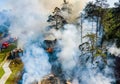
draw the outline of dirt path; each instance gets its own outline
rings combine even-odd
[[[5,73],[0,80],[0,84],[5,84],[5,83],[11,74],[12,72],[9,67],[9,65],[11,61],[9,61],[7,60],[2,67],[3,67],[3,68],[5,72]]]

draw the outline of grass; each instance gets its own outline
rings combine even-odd
[[[17,80],[18,80],[20,75],[18,74],[22,71],[23,67],[23,64],[21,60],[19,59],[16,59],[12,60],[9,66],[12,72],[12,73],[8,79],[6,83],[7,84],[15,84]],[[16,48],[16,43],[12,43],[12,45],[11,43],[7,49],[3,49],[0,53],[0,64],[4,62],[4,59],[5,61],[10,51]],[[4,71],[2,67],[0,67],[0,79],[2,77],[5,72]]]
[[[5,72],[1,66],[0,69],[0,78],[2,78],[2,76],[3,76]]]
[[[20,77],[21,74],[20,73],[22,72],[23,68],[23,64],[21,60],[19,59],[21,58],[17,58],[17,59],[12,60],[9,66],[12,72],[10,76],[6,82],[5,84],[16,84],[18,80],[19,80],[21,76]],[[16,48],[16,43],[11,43],[13,44],[10,44],[8,48],[1,51],[0,54],[0,65],[3,61],[4,63],[4,60],[8,57],[5,57],[9,55],[7,54],[12,50]],[[5,72],[4,71],[1,66],[0,69],[0,77],[2,77]]]
[[[10,44],[8,48],[4,49],[1,53],[7,53],[16,48],[16,44],[15,43],[11,43],[13,44]]]
[[[16,48],[16,45],[13,43],[11,44],[10,45],[7,49],[2,50],[0,53],[0,64],[3,62],[9,52],[15,48]]]
[[[6,53],[0,53],[0,64],[3,62],[6,56]]]
[[[23,69],[23,64],[21,60],[19,59],[14,59],[10,64],[9,66],[12,72],[12,73],[5,84],[16,84],[16,82],[20,79],[21,73]]]

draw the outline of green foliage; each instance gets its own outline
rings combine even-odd
[[[0,52],[0,63],[2,63],[6,57],[9,52],[15,48],[16,48],[16,45],[14,44],[10,44],[10,46],[6,49],[5,49]]]
[[[96,34],[91,33],[93,34],[88,34],[83,37],[83,38],[87,38],[86,37],[90,39],[92,39],[92,41],[95,41],[96,35]]]
[[[1,52],[0,53],[0,64],[5,61],[3,60],[6,60],[7,54],[12,50],[15,48],[16,48],[16,44],[14,42],[13,44],[9,44],[11,45],[6,49],[5,49]],[[0,67],[0,79],[4,74],[5,73],[2,67]],[[11,83],[10,82],[10,84],[11,84]]]
[[[119,24],[120,20],[120,12],[116,12],[118,11],[117,8],[110,8],[112,9],[107,9],[106,12],[103,17],[104,17],[102,21],[102,24],[104,28],[105,34],[106,39],[105,37],[106,40],[111,40],[115,41],[116,40],[120,41],[120,22]],[[116,44],[119,48],[120,44],[119,42],[117,43],[116,41]]]
[[[3,76],[5,72],[1,66],[0,69],[0,78]]]
[[[12,72],[12,73],[8,79],[5,84],[15,84],[20,78],[20,74],[18,73],[21,73],[23,69],[23,64],[21,60],[19,59],[16,59],[12,60],[12,61],[9,66]]]
[[[89,3],[88,3],[84,10],[86,14],[87,19],[88,18],[91,18],[95,20],[94,17],[98,17],[96,19],[96,21],[99,16],[101,18],[98,20],[103,27],[104,29],[105,34],[104,37],[105,37],[104,40],[112,41],[111,40],[114,42],[116,42],[116,44],[119,48],[120,46],[120,7],[119,9],[120,5],[119,7],[120,2],[117,2],[117,4],[116,8],[104,8],[101,6],[96,6],[96,4],[91,2]],[[98,23],[97,20],[96,23]]]
[[[91,49],[93,49],[95,45],[94,45],[96,41],[96,37],[97,39],[96,34],[91,33],[93,34],[88,34],[83,37],[84,38],[88,38],[91,43]]]
[[[6,53],[0,53],[0,64],[3,62],[6,56]]]
[[[98,11],[99,7],[96,6],[93,2],[89,2],[86,6],[84,10],[85,12],[85,18],[87,18],[91,19],[89,18],[94,19],[94,16],[98,16],[99,10]]]
[[[106,55],[103,51],[105,50],[95,46],[96,38],[96,34],[87,34],[87,35],[82,38],[89,38],[89,39],[91,43],[91,45],[89,47],[90,52],[93,54],[94,58],[98,56],[103,56],[101,57],[106,58]]]
[[[63,27],[65,23],[66,25],[67,22],[64,18],[64,17],[60,15],[61,9],[57,7],[53,10],[55,11],[50,15],[49,16],[47,22],[52,23],[49,27],[52,28],[58,29]]]
[[[9,52],[14,49],[16,48],[16,44],[14,43],[12,44],[10,44],[8,48],[4,49],[1,53],[5,53]]]
[[[106,57],[106,54],[102,52],[104,51],[104,50],[97,48],[95,53],[94,56],[94,57],[101,56],[104,58]]]

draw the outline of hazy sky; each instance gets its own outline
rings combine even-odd
[[[0,0],[0,10],[2,7],[3,9],[9,9],[10,8],[8,4],[9,4],[8,1],[12,1],[12,0]],[[55,2],[54,4],[56,5],[55,3],[58,2],[61,3],[62,2],[62,0],[56,0],[54,1],[54,0],[41,0],[41,1],[44,1],[47,2],[48,5],[50,3],[50,1]],[[81,1],[80,0],[66,0],[71,2],[75,2],[76,1],[82,2],[82,3],[87,1],[95,1],[95,0],[81,0]],[[114,6],[114,2],[117,2],[118,0],[108,0],[109,3],[111,6]],[[14,1],[14,0],[13,0]],[[53,5],[53,4],[52,5]]]

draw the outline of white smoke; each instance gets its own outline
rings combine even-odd
[[[51,66],[49,62],[48,61],[48,56],[44,49],[42,48],[38,45],[37,45],[38,43],[39,42],[32,44],[31,44],[27,46],[26,45],[25,52],[25,53],[23,57],[22,56],[23,63],[24,61],[25,72],[23,76],[23,80],[22,84],[30,84],[35,82],[38,81],[42,80],[43,77],[49,74],[51,70],[50,71],[51,67]]]
[[[91,57],[91,55],[89,54],[85,54],[87,55],[83,55],[83,57],[80,57],[79,63],[76,69],[75,70],[74,75],[75,73],[74,77],[75,76],[72,82],[72,84],[111,84],[115,82],[114,74],[114,70],[113,67],[110,67],[114,65],[114,63],[113,59],[107,59],[107,66],[103,61],[103,60],[100,56],[95,59],[94,62],[95,63],[91,63],[88,59],[88,61],[85,61],[89,55],[90,59]],[[110,61],[112,62],[109,62]]]
[[[9,32],[10,32],[13,37],[17,37],[18,39],[18,46],[19,48],[23,48],[24,46],[25,51],[26,51],[22,59],[23,59],[24,65],[25,65],[25,69],[26,73],[23,76],[23,84],[29,84],[37,80],[37,81],[41,79],[43,76],[47,75],[50,71],[50,66],[47,60],[49,60],[48,59],[45,52],[41,49],[43,48],[38,48],[37,46],[32,44],[28,44],[30,40],[37,38],[35,37],[39,35],[39,33],[43,33],[45,32],[44,30],[46,26],[47,28],[47,22],[46,22],[51,11],[52,13],[53,9],[57,6],[60,7],[61,5],[60,1],[61,2],[62,2],[61,0],[57,1],[56,0],[52,1],[52,0],[47,1],[43,0],[17,0],[19,1],[13,0],[8,0],[6,3],[7,7],[4,7],[8,9],[9,9],[12,14],[10,14],[14,17],[11,17],[11,24]],[[72,60],[72,56],[70,56],[70,60],[68,60],[71,64],[75,62]],[[82,10],[80,8],[81,6],[74,8],[75,11],[76,9]],[[72,50],[77,46],[73,45],[73,48],[71,45]],[[72,3],[76,1],[72,0],[69,2]],[[73,66],[69,67],[69,69],[75,65],[74,63]],[[68,40],[71,41],[72,43],[72,40]],[[71,33],[73,32],[71,31],[70,31]],[[71,37],[74,38],[74,37],[75,36]],[[66,44],[65,42],[64,46]],[[67,60],[67,58],[64,59]],[[75,54],[74,52],[73,54]],[[27,45],[29,46],[26,46]]]
[[[105,77],[104,75],[100,74],[96,74],[95,76],[93,75],[94,76],[89,76],[89,80],[87,76],[83,76],[85,77],[83,78],[84,80],[83,79],[82,84],[111,84],[110,79]],[[91,72],[89,73],[93,73],[95,72]],[[86,80],[87,80],[87,81],[86,82]]]
[[[72,84],[79,84],[78,79],[73,79]]]
[[[13,0],[8,0],[3,2],[4,5],[7,5],[7,7],[3,6],[1,6],[1,10],[6,9],[6,10],[10,10],[10,13],[11,11],[13,17],[11,17],[12,20],[10,29],[10,33],[11,33],[13,37],[15,37],[19,38],[18,43],[18,47],[23,47],[24,43],[25,44],[28,37],[32,37],[34,35],[32,34],[37,34],[41,32],[42,31],[43,33],[43,29],[47,26],[47,22],[46,22],[48,18],[48,17],[52,11],[53,11],[55,7],[61,7],[63,2],[63,0],[56,0],[58,1],[54,0],[17,0],[19,1]],[[71,17],[77,17],[80,11],[81,11],[85,4],[87,0],[86,1],[78,0],[68,0],[68,2],[69,2],[73,5],[72,9],[73,7],[73,13]]]
[[[40,0],[30,0],[32,1],[28,0],[20,0],[16,2],[15,0],[10,0],[9,3],[10,7],[14,9],[11,10],[13,16],[15,16],[12,19],[10,30],[10,32],[12,35],[13,36],[18,38],[18,47],[23,47],[28,39],[28,38],[32,37],[33,38],[35,37],[32,35],[36,35],[43,31],[43,30],[46,26],[47,24],[46,19],[47,21],[48,11],[46,8],[45,10],[43,4],[38,1]]]
[[[61,61],[63,70],[64,71],[66,72],[66,76],[68,76],[72,73],[69,71],[71,71],[75,68],[78,55],[79,55],[78,50],[79,43],[80,43],[78,31],[74,25],[68,24],[67,26],[66,24],[64,28],[66,29],[62,32],[62,34],[61,38],[60,43],[62,50],[59,54],[58,52],[58,59]]]
[[[120,49],[118,48],[114,45],[111,47],[110,47],[108,51],[113,55],[118,56],[119,58],[120,54]]]
[[[31,41],[36,38],[38,41],[43,39],[36,37],[41,33],[48,32],[44,30],[47,25],[47,19],[50,12],[53,11],[56,6],[60,7],[62,2],[62,0],[18,0],[8,0],[6,4],[8,9],[12,12],[11,24],[10,31],[9,31],[14,37],[18,37],[18,47],[23,47],[24,45],[25,53],[22,59],[24,63],[26,72],[23,76],[23,84],[29,84],[33,82],[41,80],[43,77],[44,76],[50,73],[51,65],[49,64],[47,55],[43,48],[42,48],[33,42]],[[57,38],[59,39],[59,43],[60,43],[62,51],[59,53],[58,54],[58,58],[62,64],[62,68],[65,73],[67,79],[68,77],[68,80],[70,75],[71,77],[72,72],[75,68],[78,62],[78,59],[77,59],[80,54],[78,51],[78,47],[80,43],[80,36],[78,33],[78,31],[75,25],[71,25],[69,24],[64,26],[65,30],[63,32],[62,30],[60,31],[51,30],[56,37]],[[101,74],[97,74],[95,77],[94,71],[96,73],[98,73],[97,70],[85,71],[90,69],[79,69],[82,71],[76,71],[79,72],[74,74],[76,75],[75,77],[79,75],[83,81],[80,82],[83,84],[110,84],[111,79],[110,79],[105,76]],[[70,4],[71,2],[73,5],[73,16],[71,16],[75,18],[78,15],[81,10],[81,5],[83,8],[84,1],[82,0],[70,0]],[[79,84],[79,80],[75,79],[73,80],[73,84]],[[82,65],[78,67],[81,68],[81,67],[86,68],[84,65]],[[87,68],[92,68],[89,66],[87,66]],[[31,42],[29,45],[29,41]],[[110,50],[113,51],[114,49]],[[112,71],[109,69],[108,69],[108,70]],[[89,78],[90,75],[90,80]]]
[[[48,61],[48,57],[46,52],[45,52],[43,48],[42,48],[38,45],[31,41],[34,41],[34,39],[37,39],[38,43],[37,41],[38,44],[40,39],[40,41],[43,39],[39,38],[38,40],[37,36],[43,37],[40,34],[44,33],[44,30],[47,25],[47,20],[50,10],[46,9],[45,10],[45,5],[39,0],[17,0],[19,1],[13,0],[9,0],[6,2],[7,8],[8,9],[10,9],[11,15],[13,17],[9,18],[11,19],[11,24],[9,32],[13,37],[17,37],[18,39],[18,47],[20,48],[24,48],[25,52],[24,57],[23,55],[22,60],[24,64],[25,74],[23,74],[23,79],[22,84],[28,84],[33,83],[37,81],[40,81],[43,77],[44,76],[50,73],[51,66]]]

